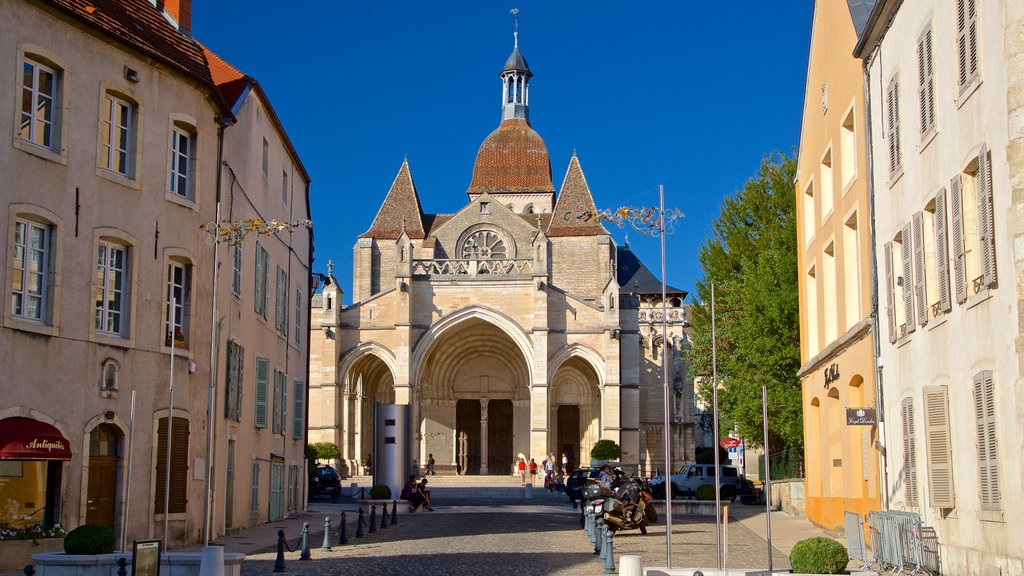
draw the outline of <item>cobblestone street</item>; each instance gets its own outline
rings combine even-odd
[[[353,514],[349,513],[348,544],[328,552],[319,549],[323,539],[323,524],[311,527],[312,561],[299,562],[297,553],[286,553],[286,570],[295,574],[333,575],[338,574],[425,575],[450,574],[454,575],[499,574],[580,576],[603,573],[603,567],[578,523],[579,514],[564,506],[495,505],[447,508],[413,514],[399,513],[399,523],[358,540],[354,538]],[[712,567],[716,564],[714,518],[676,517],[673,524],[673,565]],[[643,557],[645,567],[665,566],[664,523],[660,522],[644,537],[634,530],[616,537],[614,547],[616,559],[623,554],[636,554]],[[737,522],[729,525],[729,564],[739,567],[754,567],[766,564],[764,540]],[[275,554],[269,550],[249,555],[243,566],[243,575],[272,575]],[[774,556],[775,568],[788,567],[786,555],[776,549]],[[295,534],[288,534],[290,546],[295,544]],[[337,524],[337,514],[332,514],[332,522]]]

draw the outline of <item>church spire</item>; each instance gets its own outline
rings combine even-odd
[[[529,95],[528,90],[529,79],[533,76],[525,59],[519,50],[518,41],[518,24],[516,19],[514,35],[514,45],[512,53],[507,60],[500,76],[502,80],[502,121],[515,118],[529,121],[528,104]],[[513,11],[513,15],[519,13],[517,9]]]

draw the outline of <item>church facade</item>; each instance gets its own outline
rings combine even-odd
[[[664,389],[661,363],[668,359],[673,460],[676,464],[694,459],[693,388],[684,368],[689,316],[684,291],[667,286],[665,311],[669,319],[669,343],[661,338],[662,285],[626,246],[617,246],[601,221],[579,160],[574,154],[556,194],[546,145],[529,121],[529,82],[533,74],[516,44],[501,73],[502,122],[480,145],[465,206],[455,214],[425,213],[407,161],[403,163],[369,229],[356,240],[351,305],[342,306],[342,290],[333,276],[311,305],[309,442],[330,441],[340,446],[342,472],[356,474],[372,451],[375,403],[410,404],[414,465],[422,467],[431,453],[439,473],[508,474],[519,454],[542,460],[548,453],[565,454],[573,467],[589,461],[590,450],[599,439],[610,439],[622,446],[622,463],[645,473],[664,468]]]

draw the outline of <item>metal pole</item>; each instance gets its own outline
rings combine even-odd
[[[666,535],[666,567],[672,569],[671,539],[672,531],[672,486],[671,481],[672,465],[670,419],[670,401],[671,397],[669,387],[668,364],[667,306],[666,285],[666,260],[664,210],[664,186],[659,184],[660,219],[659,228],[661,256],[662,334],[663,338],[662,347],[663,391],[664,397],[663,402],[665,467]]]
[[[165,500],[164,504],[163,543],[164,549],[168,550],[168,540],[169,492],[173,429],[173,398],[174,376],[175,344],[174,332],[175,322],[174,314],[176,307],[176,297],[173,292],[172,285],[169,305],[168,322],[168,331],[170,342],[169,394],[168,412],[166,434],[165,484],[164,489]]]
[[[127,539],[127,519],[129,518],[130,504],[131,499],[130,494],[132,463],[132,454],[136,401],[136,391],[132,389],[131,400],[130,416],[126,451],[127,449],[127,470],[130,472],[125,474],[124,485],[124,498],[125,502],[121,522],[121,527],[120,550],[125,552]]]
[[[202,533],[204,546],[208,546],[210,541],[211,507],[211,466],[214,420],[214,411],[217,357],[217,345],[219,338],[217,331],[217,297],[219,273],[219,251],[220,237],[218,232],[214,239],[213,278],[213,287],[211,299],[211,328],[208,401],[207,412],[207,426],[205,459],[204,482],[203,520]],[[221,204],[218,197],[216,205],[216,215],[215,222],[219,227],[221,215]]]
[[[766,500],[766,524],[768,559],[768,568],[770,573],[773,567],[771,539],[771,523],[770,516],[771,510],[770,487],[770,464],[768,438],[767,397],[767,390],[766,386],[762,386],[762,400],[763,416],[765,467],[764,495]]]
[[[714,444],[712,448],[714,453],[715,488],[716,514],[716,540],[717,566],[720,571],[723,566],[721,543],[722,534],[720,482],[720,456],[718,447],[719,433],[718,399],[716,330],[715,299],[715,287],[713,282],[711,288],[712,341],[713,369],[713,380],[712,384],[713,396],[713,430]]]

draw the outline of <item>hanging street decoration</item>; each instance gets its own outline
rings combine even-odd
[[[220,242],[226,242],[230,247],[240,244],[247,235],[254,232],[259,235],[267,235],[285,231],[290,232],[296,228],[301,227],[312,229],[312,220],[305,219],[289,222],[273,219],[268,221],[256,218],[236,221],[222,220],[219,224],[212,222],[201,225],[200,229],[207,234],[207,243],[211,245]]]

